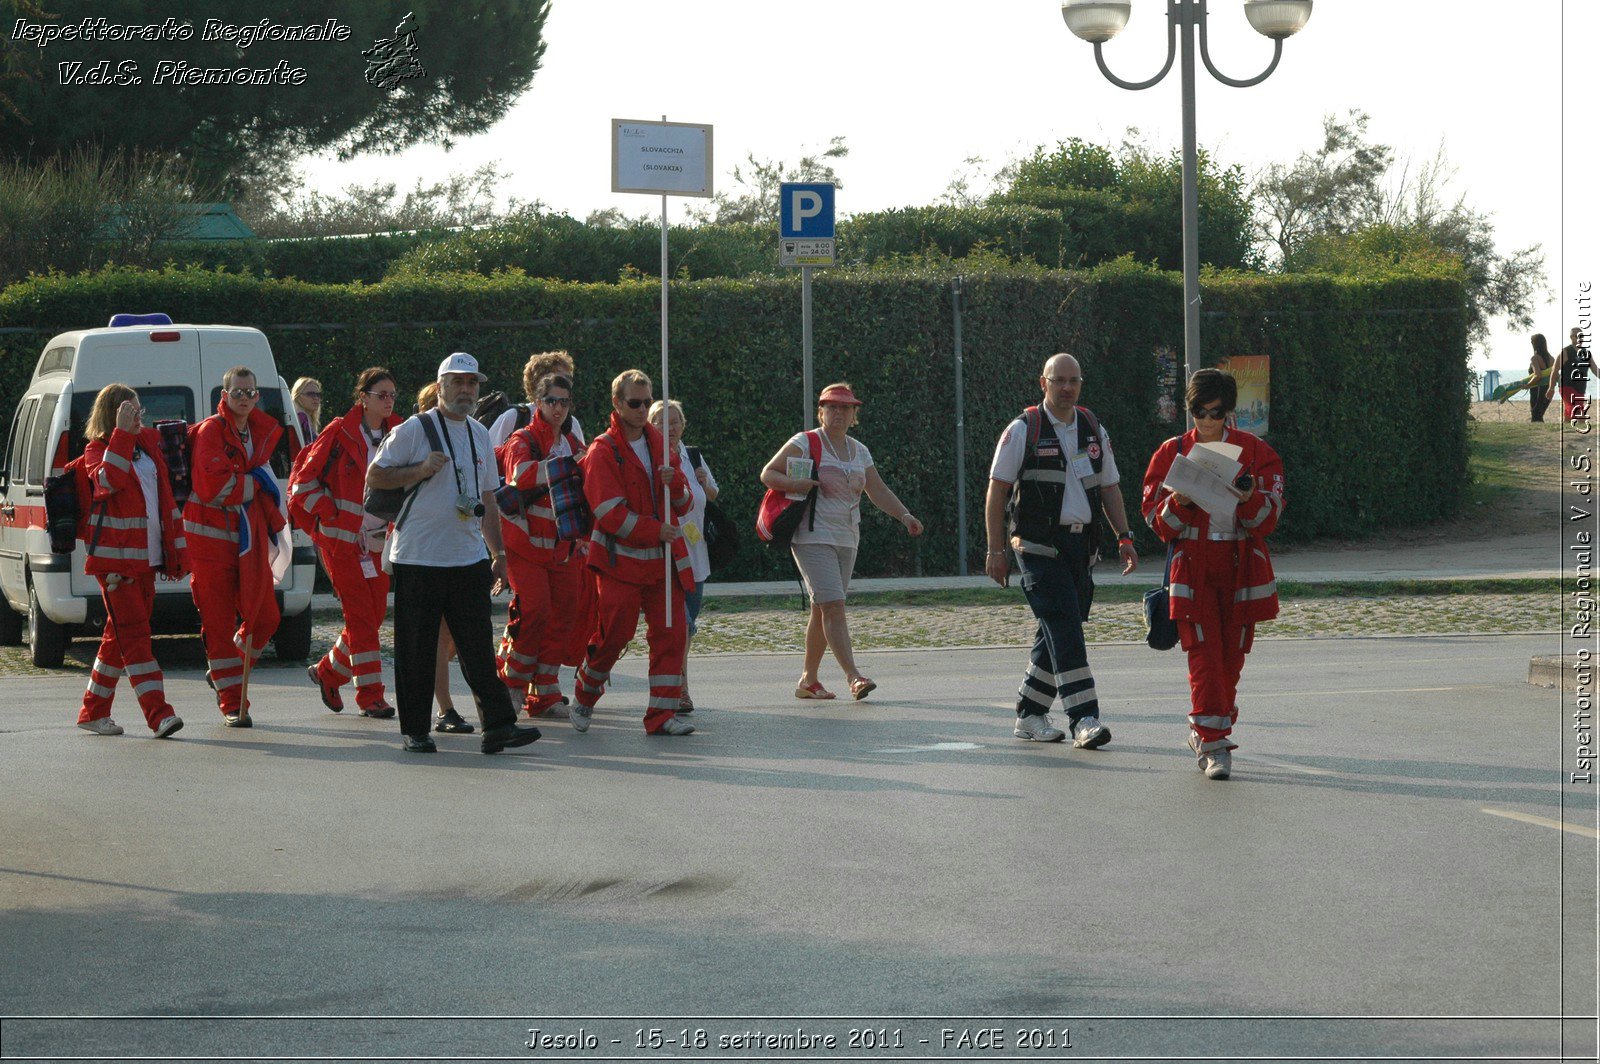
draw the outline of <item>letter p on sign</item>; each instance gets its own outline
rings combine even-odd
[[[816,192],[809,190],[795,190],[793,196],[792,215],[797,226],[803,229],[805,220],[820,215],[823,207],[822,197]]]

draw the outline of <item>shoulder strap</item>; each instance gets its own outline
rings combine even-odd
[[[1078,405],[1078,448],[1081,454],[1085,452],[1088,437],[1100,441],[1100,446],[1090,456],[1092,467],[1096,474],[1100,472],[1103,464],[1105,449],[1104,436],[1097,419],[1091,410]]]
[[[1042,429],[1043,418],[1040,409],[1036,406],[1029,406],[1023,413],[1026,430],[1025,453],[1035,452]]]
[[[807,430],[807,435],[810,454],[813,464],[814,471],[820,472],[820,466],[822,454],[821,430]]]
[[[515,411],[514,420],[514,428],[519,430],[531,423],[532,419],[532,412],[530,404],[516,404],[512,407]]]
[[[440,430],[435,424],[435,418],[443,418],[436,410],[418,415],[430,446],[435,451],[445,451],[446,447],[443,441]],[[430,418],[427,413],[433,413],[436,417]]]
[[[703,464],[702,456],[699,448],[693,447],[686,447],[686,451],[692,468],[699,469]]]

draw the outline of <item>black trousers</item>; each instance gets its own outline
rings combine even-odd
[[[473,694],[481,726],[485,730],[514,723],[517,715],[508,690],[497,676],[491,622],[492,570],[488,559],[469,566],[441,567],[394,563],[392,578],[395,637],[395,693],[400,729],[405,735],[425,736],[431,731],[434,676],[440,620],[445,620],[455,641],[461,670]]]

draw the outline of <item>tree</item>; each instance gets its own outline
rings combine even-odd
[[[1449,260],[1458,263],[1466,279],[1469,340],[1479,345],[1486,339],[1490,320],[1502,316],[1519,329],[1531,327],[1535,302],[1547,295],[1545,256],[1539,243],[1503,254],[1497,248],[1492,217],[1468,205],[1465,195],[1452,193],[1455,172],[1442,146],[1432,159],[1419,165],[1396,158],[1392,148],[1369,141],[1367,114],[1353,110],[1343,117],[1325,116],[1323,146],[1314,153],[1303,153],[1291,164],[1275,164],[1264,169],[1255,186],[1260,238],[1271,246],[1284,270],[1356,273],[1375,268]]]
[[[730,172],[735,191],[717,193],[708,205],[691,207],[688,213],[694,221],[702,223],[728,224],[741,223],[776,227],[779,219],[779,186],[786,182],[811,182],[841,184],[831,161],[848,157],[849,149],[843,136],[834,136],[820,153],[802,156],[795,167],[781,161],[760,160],[752,153]]]
[[[43,77],[15,79],[6,86],[14,110],[0,109],[0,160],[25,161],[56,157],[88,144],[166,154],[191,166],[200,181],[216,183],[230,197],[250,184],[282,179],[295,156],[332,149],[343,159],[362,153],[393,153],[417,143],[442,143],[489,128],[528,87],[542,61],[549,0],[286,0],[271,9],[268,26],[338,25],[349,31],[347,39],[287,41],[206,32],[213,22],[259,36],[262,7],[249,0],[208,0],[200,17],[189,0],[26,0],[40,12],[33,24],[63,28],[102,18],[110,26],[188,26],[186,40],[64,40],[28,44],[43,57]],[[380,39],[390,39],[410,11],[417,62],[387,89],[369,82],[368,50]],[[219,71],[229,79],[240,67],[269,84],[182,84],[186,70]],[[75,77],[116,77],[139,77],[138,84],[75,84]]]
[[[1094,193],[1122,204],[1130,246],[1118,250],[1156,261],[1165,269],[1182,268],[1182,159],[1179,150],[1159,153],[1143,140],[1137,129],[1129,129],[1122,143],[1115,148],[1073,138],[1050,147],[1040,147],[1030,156],[1007,165],[998,176],[1002,188],[990,202],[1016,202],[1047,207],[1063,201],[1062,191]],[[1247,179],[1239,166],[1222,167],[1204,150],[1198,156],[1199,239],[1202,262],[1225,268],[1249,268],[1257,264]]]
[[[271,195],[252,196],[236,204],[236,212],[262,238],[298,238],[479,227],[543,213],[543,205],[511,199],[504,211],[496,205],[496,191],[507,175],[501,172],[498,163],[488,163],[471,172],[453,172],[443,181],[425,185],[420,177],[402,197],[396,182],[379,180],[368,185],[348,185],[337,195],[305,190],[303,178],[293,177],[289,186],[274,190]]]

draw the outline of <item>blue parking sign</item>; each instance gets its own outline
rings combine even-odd
[[[780,239],[832,239],[835,235],[835,186],[831,183],[782,183],[780,187]]]

